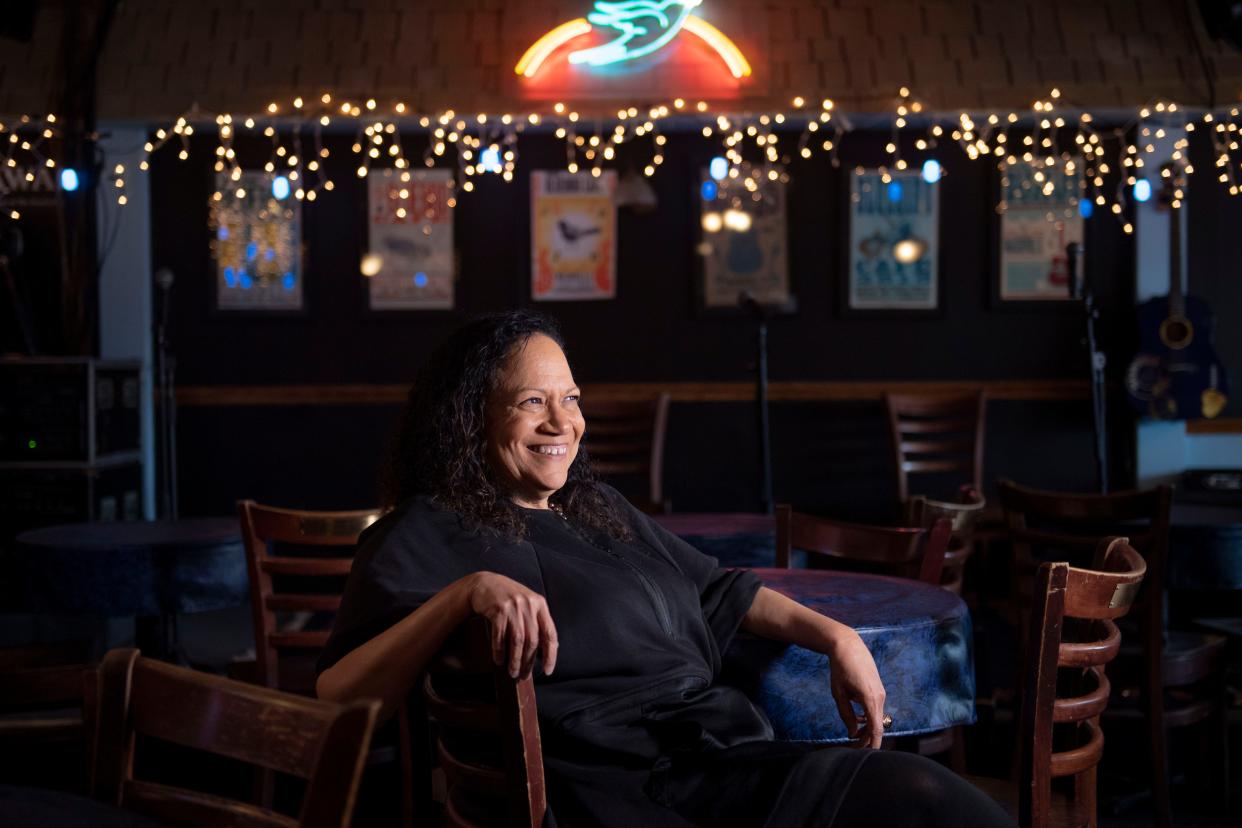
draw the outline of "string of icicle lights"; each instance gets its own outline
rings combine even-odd
[[[454,168],[455,190],[469,194],[484,175],[513,182],[518,158],[518,136],[528,129],[548,130],[565,143],[565,170],[598,176],[616,161],[622,144],[638,145],[629,163],[639,161],[643,175],[654,176],[664,162],[667,138],[661,127],[698,128],[704,140],[718,144],[732,176],[740,169],[760,169],[754,161],[785,167],[823,153],[838,167],[841,140],[853,130],[852,119],[829,99],[810,101],[799,95],[782,111],[742,112],[715,110],[707,102],[678,99],[656,106],[618,108],[615,113],[584,115],[560,102],[545,112],[467,115],[451,109],[432,114],[416,113],[400,101],[381,108],[375,99],[338,101],[328,92],[314,99],[297,97],[284,106],[272,101],[261,114],[213,114],[194,109],[154,132],[137,167],[145,172],[154,153],[175,150],[180,161],[190,158],[190,138],[198,131],[215,130],[215,171],[238,183],[243,175],[233,144],[238,134],[263,134],[272,144],[264,169],[276,193],[312,202],[336,186],[322,166],[330,151],[322,142],[323,132],[346,123],[356,131],[351,149],[355,174],[364,179],[376,166],[392,166],[406,182],[415,166]],[[1052,194],[1059,176],[1076,183],[1078,196],[1070,204],[1086,216],[1101,208],[1115,215],[1126,233],[1134,232],[1126,213],[1128,200],[1149,198],[1154,176],[1174,176],[1176,200],[1183,198],[1186,177],[1196,172],[1188,157],[1185,134],[1175,142],[1169,165],[1155,172],[1151,157],[1166,132],[1206,130],[1211,140],[1215,162],[1211,173],[1233,196],[1239,193],[1239,108],[1190,109],[1168,101],[1150,101],[1125,119],[1098,125],[1091,113],[1064,106],[1058,88],[1025,111],[934,113],[905,86],[895,95],[882,179],[915,166],[931,181],[941,178],[944,153],[953,146],[973,160],[993,160],[1002,176],[997,212],[1005,211],[1009,171],[1025,165],[1024,178]],[[84,172],[60,165],[51,152],[62,132],[62,121],[51,115],[0,120],[0,177],[8,173],[8,192],[18,192],[37,175],[56,174],[62,190],[79,188]],[[123,163],[101,173],[119,205],[127,203]],[[426,146],[414,159],[407,156],[402,135],[425,134]],[[245,196],[241,186],[215,190],[212,201]],[[6,206],[0,194],[0,208],[16,221],[21,212]]]

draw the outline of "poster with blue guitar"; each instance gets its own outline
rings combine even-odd
[[[710,168],[703,171],[699,185],[701,238],[698,250],[703,262],[703,305],[708,308],[737,308],[739,294],[746,290],[760,305],[781,306],[790,300],[786,214],[786,187],[782,169],[739,164],[736,177],[726,174],[714,178]]]
[[[847,303],[849,310],[892,310],[935,311],[938,304],[938,218],[939,185],[927,181],[916,171],[886,173],[878,170],[859,170],[850,176],[850,229]]]

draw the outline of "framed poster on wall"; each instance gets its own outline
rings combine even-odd
[[[702,306],[707,309],[738,307],[739,293],[747,292],[762,306],[787,306],[790,302],[786,205],[786,175],[777,167],[740,167],[738,176],[721,175],[717,180],[706,168],[701,174],[698,189],[701,231],[698,252],[702,262]]]
[[[846,312],[896,311],[902,313],[934,313],[940,309],[941,288],[938,270],[939,248],[938,242],[939,184],[926,181],[918,171],[884,173],[878,170],[860,170],[850,175],[848,248],[843,307]]]
[[[1068,262],[1065,248],[1070,242],[1084,242],[1084,210],[1089,212],[1092,205],[1080,203],[1081,184],[1080,163],[1068,174],[1062,166],[1046,170],[1023,164],[1007,166],[1001,174],[1001,191],[1004,207],[999,216],[999,257],[997,282],[994,298],[1001,302],[1050,302],[1073,301],[1068,292]]]
[[[368,252],[363,264],[367,282],[369,309],[374,310],[448,310],[454,308],[453,175],[450,170],[438,169],[409,171],[407,181],[398,169],[373,170],[368,178]]]
[[[303,305],[301,234],[301,202],[293,198],[288,178],[259,171],[243,171],[237,180],[224,172],[216,174],[216,190],[222,198],[210,202],[209,222],[212,233],[211,247],[216,269],[216,309],[228,311],[302,311]]]
[[[597,177],[589,174],[560,171],[532,171],[531,176],[531,210],[532,232],[531,294],[534,301],[601,300],[614,298],[616,294],[616,210],[613,198],[617,183],[616,172],[609,170]]]

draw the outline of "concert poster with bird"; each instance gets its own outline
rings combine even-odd
[[[614,298],[616,293],[616,212],[613,198],[617,183],[616,172],[609,170],[597,175],[559,171],[533,171],[531,177],[532,252],[532,300],[541,301],[601,300]]]

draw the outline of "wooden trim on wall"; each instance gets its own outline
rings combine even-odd
[[[953,395],[973,393],[982,388],[991,400],[1075,400],[1088,398],[1089,383],[1078,380],[1004,380],[998,381],[802,381],[771,382],[768,397],[775,402],[847,401],[880,400],[884,393],[931,395]],[[406,399],[409,386],[401,384],[323,384],[313,385],[213,386],[184,386],[176,390],[177,404],[182,407],[314,406],[354,405],[401,405]],[[755,396],[754,382],[666,382],[602,383],[585,386],[583,392],[591,398],[604,399],[654,398],[660,391],[669,391],[673,402],[750,402]]]
[[[1190,421],[1186,423],[1186,430],[1188,434],[1242,434],[1242,418],[1223,418],[1210,420],[1205,419]]]

